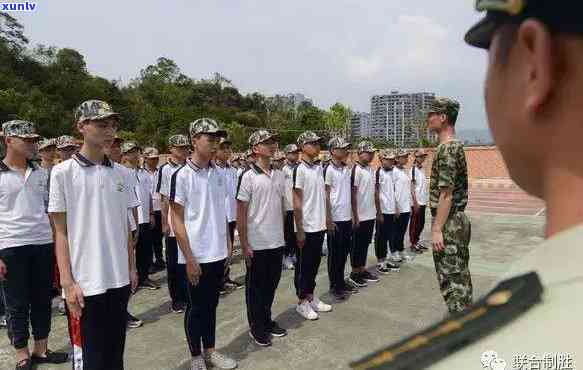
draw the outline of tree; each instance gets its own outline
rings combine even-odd
[[[29,42],[28,38],[25,37],[23,32],[24,28],[17,20],[7,13],[3,12],[0,12],[0,43],[5,44],[11,51],[19,52],[23,50]]]

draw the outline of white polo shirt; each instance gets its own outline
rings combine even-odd
[[[429,200],[428,183],[427,178],[424,171],[415,166],[413,166],[411,170],[411,181],[415,180],[415,192],[417,200],[420,206],[426,206]]]
[[[184,220],[188,238],[193,255],[199,263],[212,263],[226,258],[228,254],[226,223],[225,200],[227,196],[226,180],[212,162],[208,168],[200,168],[188,158],[186,165],[177,170],[172,177],[170,191],[170,201],[182,205],[184,209]]]
[[[13,247],[18,247],[30,245],[41,245],[53,243],[52,232],[46,210],[45,202],[48,196],[48,172],[30,161],[23,177],[20,172],[11,169],[0,159],[0,250]]]
[[[147,224],[150,222],[151,204],[151,196],[152,185],[151,178],[148,172],[145,169],[139,168],[134,170],[130,169],[136,178],[137,180],[136,191],[140,205],[138,208],[138,220],[139,224]]]
[[[105,293],[109,289],[119,288],[129,284],[128,248],[128,209],[135,207],[139,204],[126,172],[122,166],[112,162],[106,157],[102,164],[94,164],[77,152],[72,158],[57,165],[52,169],[49,205],[49,213],[66,213],[66,219],[70,258],[73,277],[80,287],[86,297]]]
[[[322,167],[318,164],[310,164],[305,161],[301,161],[295,169],[293,175],[294,185],[294,189],[298,189],[302,190],[303,196],[303,228],[305,232],[317,232],[324,231],[326,227],[325,188]]]
[[[228,164],[222,167],[217,163],[215,163],[217,170],[225,177],[227,189],[228,196],[225,205],[227,216],[228,221],[231,222],[236,221],[237,204],[236,203],[236,193],[238,181],[237,170]]]
[[[285,194],[284,203],[285,211],[293,211],[293,173],[296,166],[292,166],[286,163],[282,170],[284,177]]]
[[[412,203],[411,194],[411,181],[406,171],[406,170],[395,167],[393,170],[393,177],[395,184],[395,192],[396,204],[398,209],[400,213],[404,213],[411,212]]]
[[[382,214],[386,214],[390,215],[395,214],[395,207],[396,203],[395,194],[395,186],[393,178],[393,170],[386,170],[381,167],[376,171],[375,176],[375,180],[379,187],[379,197],[381,209]]]
[[[357,209],[359,221],[375,220],[376,216],[376,208],[374,199],[375,189],[374,169],[370,166],[364,166],[357,162],[352,169],[352,186],[357,188]]]
[[[169,199],[170,197],[170,185],[172,176],[176,171],[182,167],[182,165],[175,163],[170,159],[168,159],[168,162],[164,164],[159,168],[158,173],[158,177],[156,185],[156,192],[164,196]],[[169,209],[168,213],[167,220],[169,228],[169,237],[175,237],[172,225],[171,213]],[[179,249],[179,261],[182,253]]]
[[[147,169],[146,168],[146,172],[150,175],[150,181],[152,185],[151,189],[152,201],[152,211],[157,212],[157,211],[161,211],[161,199],[160,195],[156,190],[157,183],[158,177],[158,169],[152,172]]]
[[[351,168],[345,165],[338,167],[332,162],[324,169],[325,185],[330,186],[330,197],[332,221],[337,222],[349,221],[352,219],[351,198]]]
[[[283,201],[284,191],[280,171],[272,169],[268,174],[259,167],[253,163],[250,169],[242,174],[240,183],[237,190],[237,200],[248,203],[247,222],[247,230],[248,240],[253,250],[260,250],[275,249],[285,245],[283,223]]]

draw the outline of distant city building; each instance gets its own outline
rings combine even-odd
[[[389,95],[376,95],[371,98],[370,129],[370,137],[374,139],[385,140],[396,147],[413,147],[417,145],[422,138],[430,139],[429,135],[422,124],[425,120],[424,111],[429,108],[435,98],[435,94],[426,92],[407,94],[403,94],[393,90]]]
[[[360,112],[355,112],[351,117],[351,136],[354,138],[371,138],[370,121],[370,113]]]

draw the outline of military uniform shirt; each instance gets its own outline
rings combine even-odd
[[[412,203],[411,194],[411,180],[405,170],[395,167],[393,170],[393,179],[395,186],[395,193],[396,207],[400,213],[404,213],[411,212]]]
[[[282,169],[284,175],[285,185],[285,196],[284,203],[285,211],[293,211],[293,174],[295,166],[287,164]]]
[[[542,359],[546,355],[571,354],[577,369],[583,362],[581,335],[583,331],[583,268],[583,225],[580,225],[550,238],[514,265],[502,280],[533,271],[539,274],[544,290],[541,302],[535,305],[507,325],[503,326],[484,338],[440,361],[429,368],[435,370],[468,369],[466,370],[483,369],[480,360],[482,353],[494,350],[507,364],[506,369],[512,369],[513,355],[535,356]]]
[[[375,191],[375,176],[374,171],[370,165],[366,166],[362,166],[360,163],[356,163],[352,170],[352,186],[357,188],[356,197],[357,195],[357,212],[359,221],[375,220],[376,216],[376,209],[374,197]]]
[[[462,143],[457,140],[452,141],[440,144],[437,148],[432,166],[430,185],[430,208],[436,208],[438,206],[441,188],[451,188],[453,192],[452,203],[452,208],[463,210],[467,206],[468,200],[468,180],[466,159]]]

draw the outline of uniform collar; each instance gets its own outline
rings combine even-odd
[[[0,172],[8,172],[12,170],[2,161],[4,160],[0,160]],[[38,167],[33,161],[27,160],[27,167],[32,169],[33,171],[37,169],[38,169]]]
[[[81,166],[84,167],[91,167],[97,165],[91,161],[78,152],[78,153],[73,154],[72,158]],[[104,156],[104,158],[101,164],[102,165],[108,167],[113,167],[113,162],[106,156]]]
[[[269,176],[262,168],[255,164],[252,164],[252,169],[258,174],[264,174],[268,176]],[[273,166],[270,166],[270,170],[272,171],[274,170]]]
[[[167,160],[167,163],[174,167],[180,167],[181,165],[177,163],[174,162],[170,156]]]
[[[570,282],[574,280],[583,278],[583,271],[580,264],[583,260],[583,249],[580,242],[583,238],[583,223],[568,230],[562,232],[552,237],[545,241],[532,252],[513,265],[504,278],[535,270],[538,273],[544,286]]]
[[[310,168],[314,167],[320,165],[315,163],[314,162],[312,163],[309,162],[303,159],[302,158],[302,162],[307,166]]]
[[[361,161],[356,161],[356,162],[361,168],[365,169],[369,167],[369,165],[365,165],[360,162]]]
[[[223,166],[220,165],[218,161],[217,162],[216,160],[215,165],[218,167],[222,169],[228,168],[232,167],[228,164],[230,163],[225,162],[225,165]]]
[[[186,162],[189,166],[192,169],[196,172],[197,172],[203,169],[203,168],[199,166],[195,163],[189,158],[187,158]],[[211,160],[209,163],[208,169],[214,169],[215,167],[215,165],[213,161]]]

